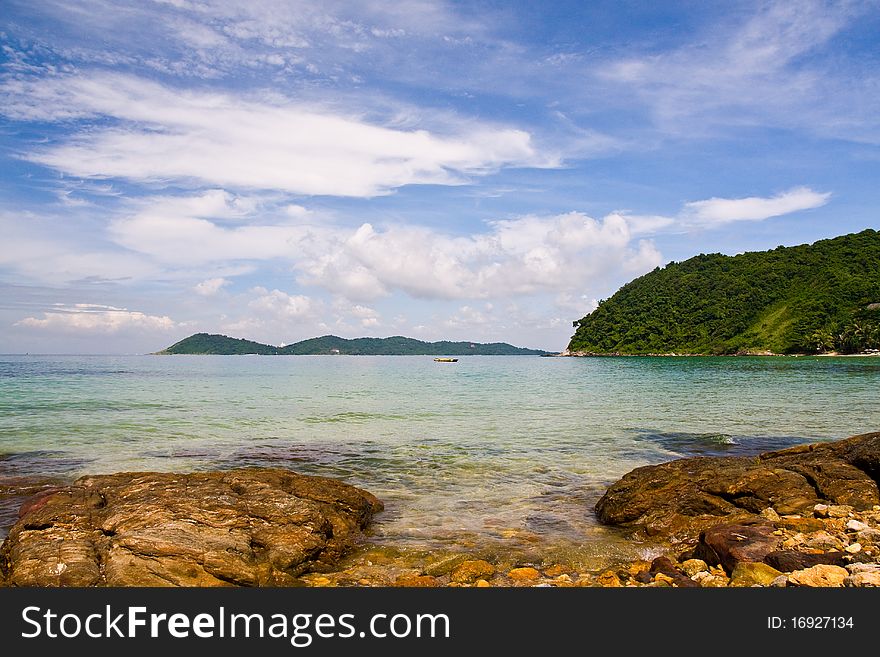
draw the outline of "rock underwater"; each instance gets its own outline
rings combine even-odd
[[[880,502],[880,431],[851,437],[840,441],[805,445],[752,457],[693,457],[635,469],[613,484],[596,504],[595,511],[600,522],[632,529],[654,537],[676,541],[692,539],[713,525],[752,520],[769,508],[779,515],[812,513],[812,507],[821,503],[848,505],[857,510],[869,509]]]
[[[184,474],[168,473],[124,473],[80,478],[72,485],[51,490],[27,503],[0,550],[0,579],[13,586],[281,586],[294,584],[303,572],[328,570],[361,533],[375,513],[382,509],[382,503],[367,492],[333,479],[302,475],[282,469],[255,468],[228,471]]]

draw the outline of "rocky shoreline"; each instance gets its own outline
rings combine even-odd
[[[19,519],[0,548],[0,586],[327,586],[476,587],[519,586],[562,587],[733,587],[752,586],[880,587],[880,435],[879,431],[829,443],[814,444],[748,457],[693,457],[635,469],[610,487],[594,507],[599,522],[622,528],[654,558],[620,563],[597,572],[586,572],[571,564],[540,561],[518,564],[497,555],[419,552],[363,544],[363,532],[383,504],[369,493],[338,481],[267,468],[189,474],[129,473],[81,478],[69,486],[41,488],[21,508]]]

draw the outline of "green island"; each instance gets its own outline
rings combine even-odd
[[[382,338],[363,338],[347,339],[331,335],[313,338],[282,346],[274,346],[243,339],[228,337],[224,335],[196,333],[156,353],[160,355],[245,355],[249,354],[266,355],[449,355],[544,355],[546,351],[516,347],[507,343],[454,342],[450,341],[427,342],[401,336]]]
[[[695,355],[860,353],[880,348],[880,231],[868,230],[804,245],[736,255],[702,254],[684,261],[670,263],[628,283],[609,298],[601,301],[595,310],[573,324],[577,328],[566,350],[573,355],[605,355],[688,354]]]

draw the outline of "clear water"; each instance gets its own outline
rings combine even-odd
[[[87,356],[0,356],[0,484],[12,477],[70,479],[83,474],[135,470],[186,471],[259,465],[288,467],[304,473],[336,477],[369,490],[385,502],[387,510],[376,518],[370,541],[406,549],[563,552],[572,560],[589,560],[624,548],[618,533],[597,525],[591,508],[608,484],[634,467],[692,454],[754,453],[809,441],[832,439],[880,429],[880,358],[595,358],[463,357],[455,364],[434,363],[431,357]],[[0,517],[4,530],[14,519],[14,506],[8,503]]]

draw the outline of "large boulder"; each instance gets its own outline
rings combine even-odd
[[[0,568],[9,586],[251,586],[292,584],[302,572],[328,570],[383,506],[372,494],[335,480],[301,475],[281,469],[245,469],[232,471],[185,474],[163,473],[127,473],[79,478],[73,485],[51,491],[28,503],[0,549]]]
[[[762,454],[757,457],[705,457],[687,458],[635,469],[611,486],[595,506],[599,522],[640,530],[648,535],[677,540],[696,537],[701,531],[719,523],[740,522],[753,518],[768,506],[781,515],[807,512],[817,503],[847,504],[858,510],[868,509],[880,502],[877,482],[880,478],[880,431],[852,437],[841,441],[808,445]]]

